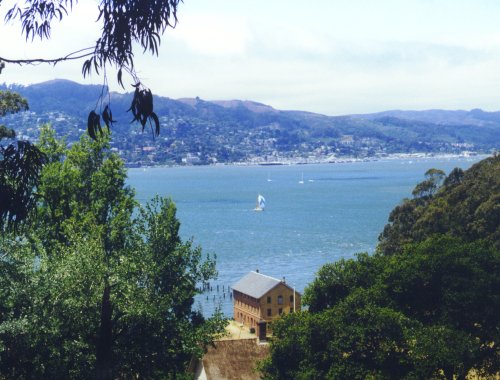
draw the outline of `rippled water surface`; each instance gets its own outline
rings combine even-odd
[[[130,169],[128,183],[136,189],[138,199],[143,203],[157,194],[171,197],[177,205],[183,239],[193,238],[195,243],[202,246],[204,252],[216,254],[219,278],[211,284],[213,289],[196,298],[206,316],[210,314],[219,303],[225,314],[232,317],[232,305],[227,288],[248,272],[258,268],[260,272],[278,278],[286,277],[286,281],[300,292],[312,281],[317,270],[325,263],[351,257],[358,252],[374,252],[377,238],[387,220],[389,212],[405,197],[411,197],[411,191],[416,184],[424,179],[425,170],[434,167],[448,172],[455,167],[467,168],[480,158],[427,158],[312,165],[277,166],[221,166]],[[265,197],[267,206],[264,212],[253,211],[258,193]]]

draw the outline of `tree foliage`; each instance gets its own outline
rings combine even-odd
[[[16,113],[28,109],[28,105],[27,100],[16,93],[11,91],[0,90],[0,117],[12,113]],[[0,141],[4,138],[15,138],[15,132],[11,129],[9,129],[5,126],[0,124]]]
[[[364,256],[337,266],[323,267],[320,274],[306,290],[305,303],[311,302],[309,311],[287,316],[272,325],[276,340],[272,342],[270,358],[261,366],[267,379],[293,378],[298,379],[348,378],[353,379],[381,378],[394,379],[432,378],[464,379],[471,369],[488,376],[499,371],[499,328],[500,324],[498,290],[500,286],[500,252],[484,242],[465,243],[453,237],[433,237],[423,242],[409,246],[404,252],[388,256],[377,254],[371,257]],[[317,293],[330,295],[329,303],[319,304]]]
[[[416,186],[413,192],[415,198],[405,200],[390,213],[388,223],[379,237],[379,244],[378,249],[386,254],[392,254],[401,250],[405,244],[422,241],[433,233],[444,233],[459,237],[467,241],[473,241],[479,239],[486,239],[500,249],[500,231],[497,224],[500,219],[500,155],[496,154],[474,165],[468,170],[464,172],[460,169],[455,169],[445,178],[440,172],[436,178],[435,172],[431,177],[426,173],[426,180]]]
[[[329,378],[372,379],[465,379],[471,370],[482,376],[493,376],[500,371],[500,297],[500,252],[494,229],[487,233],[472,233],[466,228],[459,229],[452,214],[457,211],[468,229],[485,223],[485,216],[498,210],[498,156],[484,160],[467,171],[455,170],[446,178],[439,172],[432,171],[426,180],[437,180],[443,184],[430,192],[426,191],[397,207],[391,214],[393,218],[390,228],[393,236],[390,244],[381,244],[375,255],[359,254],[356,259],[344,260],[323,266],[312,283],[306,288],[303,300],[309,310],[289,315],[272,325],[275,338],[271,345],[271,354],[260,366],[266,379],[322,379]]]
[[[42,132],[40,147],[47,157],[47,163],[43,168],[38,189],[40,195],[36,217],[22,234],[6,234],[0,241],[0,282],[0,375],[9,378],[91,378],[104,379],[127,378],[182,378],[192,355],[200,355],[204,348],[223,328],[225,322],[218,314],[208,321],[191,308],[198,284],[216,275],[214,259],[203,257],[201,249],[181,240],[175,205],[168,199],[156,198],[143,207],[135,202],[133,190],[125,185],[126,173],[122,160],[109,152],[107,139],[93,142],[86,137],[68,149],[47,129]]]
[[[37,147],[27,141],[18,141],[16,145],[12,144],[5,146],[0,146],[0,231],[3,231],[6,226],[9,227],[17,226],[28,217],[36,201],[33,190],[35,189],[40,171],[44,161],[44,156]],[[10,113],[16,113],[28,109],[28,104],[26,100],[17,93],[9,91],[0,91],[0,117]],[[16,132],[0,124],[0,141],[4,138],[14,138]]]
[[[0,147],[0,231],[3,231],[5,227],[12,227],[17,225],[26,220],[35,205],[36,199],[34,191],[44,159],[44,155],[34,146],[30,143],[25,141],[17,141],[17,147],[11,144],[6,147]]]
[[[418,184],[413,191],[412,194],[415,198],[422,198],[426,199],[433,196],[446,176],[442,170],[432,168],[428,170],[425,174],[426,180]]]
[[[9,113],[15,113],[29,109],[28,104],[26,99],[22,97],[17,93],[9,91],[5,91],[1,90],[0,93],[0,116],[4,116]]]

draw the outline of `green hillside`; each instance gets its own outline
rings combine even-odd
[[[379,238],[380,242],[378,249],[386,254],[391,254],[401,251],[404,244],[419,242],[434,234],[448,234],[469,241],[483,239],[500,248],[500,155],[497,154],[474,165],[465,172],[457,168],[446,177],[436,177],[428,174],[426,180],[417,186],[412,199],[408,199],[394,209],[389,216],[389,221]]]

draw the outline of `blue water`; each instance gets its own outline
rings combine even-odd
[[[225,166],[130,169],[128,183],[136,189],[138,199],[142,204],[157,194],[171,197],[176,204],[181,225],[181,235],[184,240],[193,238],[195,244],[200,245],[205,253],[216,254],[219,278],[211,283],[213,291],[197,296],[197,306],[209,316],[219,304],[226,315],[232,316],[232,302],[226,289],[250,271],[257,269],[262,273],[278,278],[286,277],[287,283],[302,292],[323,264],[352,256],[358,252],[374,252],[378,236],[386,223],[390,211],[405,197],[411,197],[411,191],[417,183],[423,180],[426,170],[433,167],[441,169],[448,173],[455,167],[467,168],[481,158],[444,158],[408,159],[330,164],[281,166]],[[258,193],[266,198],[266,211],[253,212]],[[304,183],[299,183],[303,175]]]

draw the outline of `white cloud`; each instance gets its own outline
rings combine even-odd
[[[500,12],[500,2],[491,0],[465,0],[458,2],[450,0],[409,0],[402,2],[387,0],[317,0],[308,3],[286,0],[263,1],[191,0],[180,7],[178,27],[164,34],[158,58],[136,51],[136,67],[141,78],[157,93],[175,98],[197,96],[207,99],[250,99],[263,102],[282,109],[300,109],[331,114],[370,112],[392,108],[493,108],[500,96],[500,31],[496,17]],[[99,28],[94,22],[95,2],[82,1],[77,4],[81,9],[59,27],[54,28],[51,44],[27,44],[19,36],[19,29],[10,29],[0,26],[0,55],[25,57],[43,53],[47,56],[55,56],[76,47],[91,45],[99,35]],[[27,83],[62,77],[84,82],[100,82],[103,78],[95,77],[82,80],[80,63],[58,65],[54,68],[45,66],[25,67],[9,66],[0,77],[1,81]],[[109,72],[110,84],[119,89]]]
[[[212,13],[192,13],[189,18],[183,18],[179,23],[174,31],[169,34],[171,38],[176,39],[185,44],[192,52],[204,55],[244,55],[247,49],[247,46],[251,39],[251,35],[244,18],[239,16],[234,16],[226,17]]]

